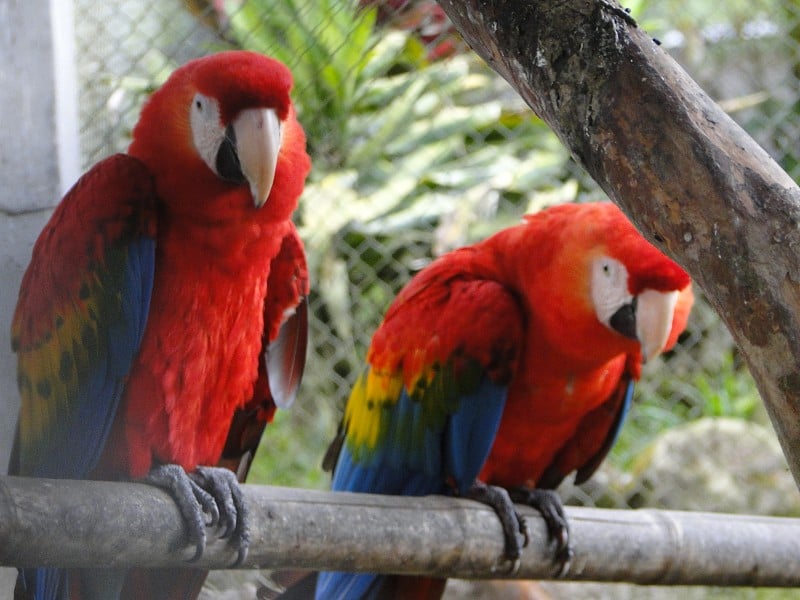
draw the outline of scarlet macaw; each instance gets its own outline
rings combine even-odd
[[[145,480],[165,488],[177,499],[198,557],[205,545],[204,510],[221,527],[242,560],[248,548],[247,512],[233,471],[212,466],[220,463],[244,474],[261,433],[276,405],[288,406],[294,398],[305,359],[307,274],[303,246],[291,219],[310,167],[303,132],[289,97],[293,77],[283,64],[256,53],[233,51],[194,60],[179,68],[144,106],[127,154],[116,154],[95,165],[68,192],[39,236],[22,282],[12,326],[12,345],[17,355],[21,409],[9,473],[36,477]],[[181,580],[166,573],[149,589],[146,582],[155,572],[130,573],[116,572],[41,568],[21,571],[16,592],[38,599],[97,597],[189,598]],[[184,577],[198,588],[205,574]]]
[[[630,404],[633,381],[639,378],[642,363],[674,345],[687,320],[693,298],[688,274],[644,239],[613,203],[559,205],[524,218],[523,223],[502,231],[480,243],[444,255],[415,276],[394,301],[372,339],[366,369],[356,383],[346,404],[332,486],[333,490],[402,495],[451,493],[491,502],[504,524],[507,559],[517,559],[524,541],[525,525],[496,485],[509,490],[514,500],[527,502],[541,511],[555,540],[558,562],[567,563],[570,555],[566,521],[559,498],[549,490],[575,469],[580,483],[593,473],[612,445]],[[316,598],[439,597],[446,580],[340,573],[319,573]]]

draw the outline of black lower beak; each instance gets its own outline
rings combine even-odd
[[[637,339],[636,324],[636,314],[637,298],[634,297],[631,303],[623,305],[611,316],[609,323],[612,328],[623,336],[633,339]]]
[[[242,171],[241,164],[236,149],[236,138],[234,130],[232,126],[227,126],[225,137],[221,144],[216,157],[216,166],[217,172],[220,178],[231,183],[238,184],[244,183],[246,179]]]

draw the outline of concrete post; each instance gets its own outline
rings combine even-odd
[[[29,260],[32,245],[53,207],[78,176],[80,163],[72,7],[72,0],[0,0],[0,127],[4,140],[0,147],[0,297],[0,471],[5,472],[14,432],[18,403],[15,379],[15,360],[10,348],[9,331],[21,276]],[[15,574],[12,569],[1,569],[0,574],[0,599],[10,598]]]

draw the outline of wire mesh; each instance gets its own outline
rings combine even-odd
[[[517,220],[521,214],[555,202],[603,198],[602,192],[573,162],[553,134],[527,109],[513,91],[464,45],[436,3],[429,1],[265,0],[119,1],[75,0],[83,162],[85,166],[126,147],[142,101],[175,67],[190,58],[226,48],[243,47],[271,54],[286,62],[296,74],[295,98],[315,165],[296,217],[307,246],[312,277],[310,356],[297,410],[278,416],[253,477],[273,483],[325,487],[328,480],[318,467],[354,378],[359,374],[370,336],[396,291],[435,255],[480,238]],[[722,3],[696,0],[642,1],[631,3],[634,16],[745,129],[758,140],[795,180],[800,180],[800,9],[794,0],[770,0]],[[754,386],[723,324],[701,298],[676,350],[647,367],[636,394],[634,408],[612,456],[595,479],[579,489],[567,484],[562,491],[571,502],[609,506],[676,505],[650,493],[641,474],[661,437],[702,417],[727,417],[751,424],[775,441]],[[771,476],[789,478],[785,464],[778,461]]]

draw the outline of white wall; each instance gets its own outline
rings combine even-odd
[[[76,88],[71,13],[72,0],[0,0],[0,137],[0,288],[0,470],[5,471],[12,442],[18,404],[15,376],[15,361],[10,349],[10,325],[21,275],[29,260],[32,244],[63,191],[72,184],[78,175],[79,159]],[[0,569],[0,599],[11,598],[15,573],[12,569]]]

